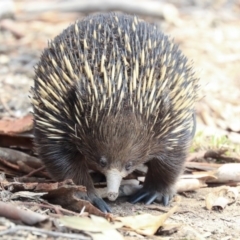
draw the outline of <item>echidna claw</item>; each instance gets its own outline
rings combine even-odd
[[[165,206],[169,205],[170,197],[169,195],[164,195],[162,198],[162,202],[164,206]]]
[[[98,197],[97,197],[93,199],[92,200],[92,204],[102,211],[102,212],[107,213],[109,213],[107,212],[111,213],[111,209],[104,200]]]
[[[142,200],[148,195],[148,192],[140,190],[138,192],[130,197],[129,200],[130,203],[134,204],[141,201]]]
[[[105,213],[110,212],[111,212],[111,209],[110,208],[105,201],[101,198],[97,196],[98,195],[94,193],[78,192],[76,195],[76,197],[83,200],[88,201],[91,203],[100,210]]]
[[[149,195],[145,197],[144,202],[147,206],[148,205],[152,203],[153,201],[154,203],[154,201],[158,196],[159,195],[156,191],[154,194],[154,192],[150,194],[147,194]]]
[[[156,200],[157,202],[161,202],[164,206],[167,206],[168,205],[171,198],[168,194],[164,195],[162,193],[155,191],[148,191],[143,188],[143,189],[140,190],[135,194],[129,198],[129,202],[133,204],[140,202],[144,202],[147,206],[148,205],[152,203]]]

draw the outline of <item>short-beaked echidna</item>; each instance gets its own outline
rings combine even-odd
[[[62,180],[70,178],[77,184],[85,185],[87,189],[86,195],[81,197],[88,199],[103,211],[110,211],[109,207],[97,194],[88,171],[89,168],[97,169],[106,176],[109,200],[117,199],[121,179],[133,171],[139,164],[146,163],[148,167],[146,178],[142,189],[131,198],[132,203],[140,201],[150,203],[156,199],[162,198],[163,203],[167,205],[174,191],[174,185],[183,168],[184,163],[192,137],[194,107],[198,94],[198,81],[191,69],[191,65],[176,45],[155,26],[141,20],[136,17],[123,14],[108,13],[92,15],[70,26],[54,39],[44,51],[36,68],[32,98],[34,110],[35,132],[35,142],[38,153],[52,177],[56,180]]]

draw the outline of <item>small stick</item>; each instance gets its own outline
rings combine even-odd
[[[59,232],[55,232],[42,229],[34,227],[22,226],[15,226],[13,227],[8,229],[0,232],[0,236],[5,236],[8,234],[12,234],[18,231],[22,230],[32,232],[34,235],[34,232],[37,233],[45,234],[49,236],[56,237],[62,237],[68,239],[88,240],[89,240],[93,239],[92,238],[78,234],[63,233]]]

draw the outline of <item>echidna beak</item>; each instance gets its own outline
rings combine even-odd
[[[112,201],[116,200],[116,199],[118,196],[119,188],[122,178],[121,173],[116,169],[112,169],[107,171],[105,177],[106,175],[107,183],[107,195],[109,200]]]

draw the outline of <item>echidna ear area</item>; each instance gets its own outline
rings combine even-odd
[[[91,131],[91,126],[96,126],[106,117],[122,112],[126,109],[134,113],[150,126],[149,130],[155,131],[155,136],[159,138],[170,132],[174,135],[181,135],[184,129],[190,129],[192,122],[192,116],[194,109],[194,104],[198,97],[198,80],[194,75],[188,62],[176,45],[164,35],[154,26],[144,22],[135,17],[116,14],[100,14],[75,23],[65,30],[49,44],[49,48],[45,50],[37,67],[32,101],[34,106],[36,127],[47,134],[49,139],[60,139],[68,133],[76,136],[76,125],[80,126],[82,130],[81,134]],[[69,96],[70,92],[73,96]]]

